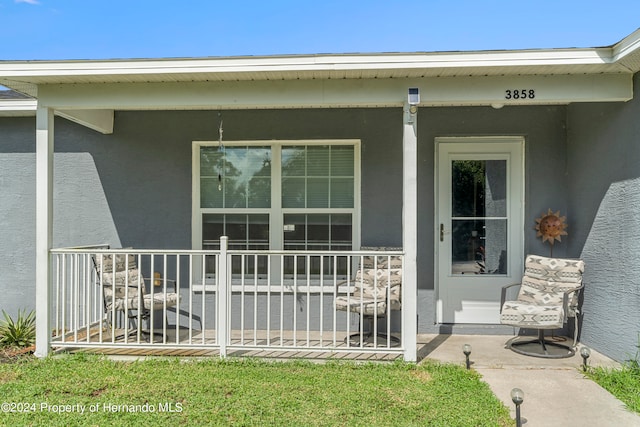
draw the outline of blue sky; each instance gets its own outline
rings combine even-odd
[[[443,51],[605,46],[617,42],[640,27],[640,0],[403,0],[340,1],[334,0],[263,0],[257,1],[225,0],[0,0],[0,60],[145,58],[330,53]]]

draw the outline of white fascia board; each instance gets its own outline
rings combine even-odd
[[[617,62],[629,55],[636,52],[640,49],[640,28],[634,32],[612,47],[612,54],[613,60]]]
[[[114,110],[110,109],[94,109],[92,110],[56,110],[55,113],[59,116],[104,134],[112,134],[114,126]]]
[[[0,100],[0,116],[35,116],[37,107],[37,100],[33,99],[14,99],[12,100]]]
[[[573,102],[602,102],[627,101],[632,98],[632,74],[598,74],[593,75],[510,76],[490,77],[454,77],[411,79],[262,81],[222,82],[97,84],[40,86],[40,104],[59,110],[89,109],[139,110],[152,109],[254,109],[289,108],[395,107],[404,105],[408,87],[420,88],[421,106],[456,105],[488,105],[497,103],[507,105],[567,104]],[[527,90],[527,97],[518,96],[506,99],[508,90]]]
[[[375,70],[428,68],[489,67],[514,67],[548,65],[586,65],[609,64],[613,61],[611,48],[596,48],[592,49],[572,49],[504,51],[450,52],[394,54],[314,55],[271,56],[267,57],[251,57],[133,60],[12,62],[0,62],[0,78],[53,78],[57,77],[108,76],[125,75],[131,77],[153,74],[161,74],[238,73],[327,71],[344,70]]]

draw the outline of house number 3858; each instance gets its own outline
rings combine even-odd
[[[534,99],[535,97],[535,90],[533,89],[525,89],[515,90],[507,89],[505,92],[505,99]]]

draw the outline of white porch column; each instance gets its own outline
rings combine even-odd
[[[408,103],[404,106],[403,125],[403,246],[405,254],[404,261],[404,270],[402,292],[402,331],[403,343],[405,347],[404,354],[405,361],[417,361],[417,355],[417,163],[417,107],[412,108],[413,114]]]
[[[229,294],[231,290],[230,279],[228,268],[230,264],[228,254],[228,236],[220,236],[220,251],[217,275],[218,284],[216,295],[217,313],[216,326],[217,340],[221,358],[226,358],[227,354],[227,346],[229,342],[229,337],[228,333],[229,327],[229,304],[231,299]]]
[[[49,338],[51,334],[50,325],[50,276],[49,253],[52,246],[53,218],[53,162],[54,140],[54,117],[53,110],[48,108],[39,106],[36,115],[36,251],[36,344],[35,356],[46,357],[50,351]]]

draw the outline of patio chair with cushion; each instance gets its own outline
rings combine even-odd
[[[374,320],[388,316],[392,310],[401,310],[402,257],[398,255],[365,255],[360,257],[359,265],[354,279],[348,283],[352,288],[352,292],[335,298],[335,309],[360,314],[360,331],[344,339],[354,346],[364,346],[366,342],[378,341],[374,335],[381,339],[377,345],[388,345],[396,346],[400,344],[400,339],[389,334],[377,333],[377,325]],[[362,251],[400,251],[402,248],[363,247]],[[368,324],[367,330],[363,330],[362,325],[364,319]]]
[[[548,258],[534,255],[528,255],[525,262],[525,272],[521,283],[508,285],[502,289],[500,319],[502,324],[529,329],[538,330],[538,337],[532,340],[515,337],[508,342],[508,347],[516,352],[531,356],[551,358],[571,357],[575,352],[579,328],[578,321],[578,307],[579,297],[584,287],[583,283],[584,261],[575,259]],[[562,344],[558,341],[545,339],[544,331],[548,329],[561,329],[570,317],[575,318],[574,341],[573,346]],[[516,300],[505,301],[508,288],[519,285],[520,287]]]
[[[109,254],[97,254],[94,260],[98,280],[102,287],[104,298],[104,308],[107,320],[111,328],[115,328],[115,318],[119,313],[123,313],[131,328],[131,333],[140,333],[151,337],[153,327],[150,323],[152,310],[162,310],[166,316],[165,309],[175,307],[179,304],[180,299],[175,287],[175,281],[167,280],[168,283],[173,283],[174,291],[165,293],[157,291],[152,293],[146,293],[145,279],[138,268],[138,256],[131,254],[127,255],[121,254],[115,255],[115,268],[114,270],[113,256]],[[141,330],[138,320],[148,322],[148,330]]]

